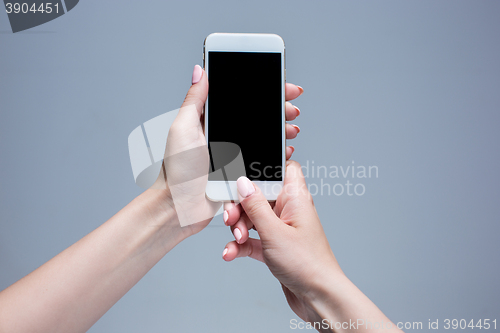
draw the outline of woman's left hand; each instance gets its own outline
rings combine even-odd
[[[208,92],[208,81],[206,73],[200,66],[196,64],[192,77],[192,85],[187,94],[176,118],[169,131],[166,147],[164,162],[159,176],[152,188],[166,189],[173,200],[172,207],[175,207],[178,219],[187,236],[197,233],[207,226],[222,204],[212,202],[206,198],[205,191],[208,179],[209,157],[203,126],[204,122],[204,107]],[[286,104],[285,108],[286,120],[291,121],[300,115],[300,110],[289,102],[302,94],[303,90],[300,86],[287,83],[285,87]],[[286,139],[294,139],[300,131],[299,127],[286,123]],[[290,158],[294,151],[293,146],[286,146],[286,160]]]

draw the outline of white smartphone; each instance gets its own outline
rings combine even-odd
[[[240,176],[246,176],[258,186],[269,201],[275,201],[283,186],[286,159],[285,150],[286,145],[285,126],[285,46],[282,38],[275,34],[219,33],[215,33],[206,37],[204,45],[204,67],[208,76],[209,86],[208,98],[205,107],[205,133],[210,155],[210,171],[205,195],[212,201],[238,202],[236,182]]]

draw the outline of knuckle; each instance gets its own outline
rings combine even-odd
[[[258,200],[254,200],[252,201],[247,203],[245,211],[247,212],[247,215],[253,216],[258,214],[266,207],[263,205],[268,203],[266,201]]]
[[[245,253],[247,257],[253,256],[252,255],[254,250],[253,245],[253,243],[251,242],[247,242],[245,243],[246,245],[246,249]]]
[[[198,92],[190,90],[186,96],[183,102],[183,105],[184,107],[188,106],[192,106],[196,107],[204,104],[204,100],[200,97]]]
[[[174,121],[170,127],[169,130],[168,136],[172,136],[174,137],[180,134],[181,130],[178,121]]]
[[[294,169],[299,168],[300,168],[300,164],[297,161],[293,160],[289,160],[288,166]]]
[[[314,206],[314,202],[313,197],[310,192],[307,193],[307,197],[306,199],[309,205]]]

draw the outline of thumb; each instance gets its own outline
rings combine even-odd
[[[246,177],[240,177],[237,181],[238,196],[241,204],[246,214],[258,231],[261,238],[265,238],[268,233],[274,233],[283,223],[275,214],[261,190],[256,186]]]
[[[196,108],[198,116],[202,117],[201,116],[205,102],[207,98],[208,92],[208,81],[207,76],[205,72],[199,65],[195,65],[192,76],[192,85],[187,93],[187,94],[182,105],[181,110],[186,107],[194,105]]]

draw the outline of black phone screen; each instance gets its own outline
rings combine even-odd
[[[282,92],[281,53],[237,52],[221,52],[208,51],[208,78],[209,82],[207,131],[210,156],[210,167],[209,181],[236,181],[239,176],[247,176],[250,180],[273,181],[282,181],[282,147],[283,143],[282,124]],[[226,149],[226,154],[215,153],[215,145],[222,142],[231,144],[241,151],[245,171],[223,173],[211,172],[224,167],[236,154],[235,149]]]

